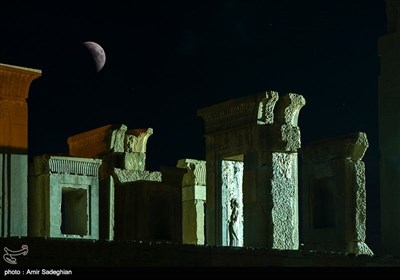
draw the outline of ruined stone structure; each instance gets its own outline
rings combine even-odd
[[[368,141],[365,133],[359,132],[332,139],[323,140],[313,143],[302,149],[303,175],[302,179],[303,239],[305,250],[311,250],[373,255],[373,253],[365,243],[366,233],[366,210],[365,167],[362,159],[368,147]]]
[[[146,149],[147,141],[153,132],[151,128],[147,129],[138,129],[128,130],[126,126],[122,125],[108,125],[69,137],[67,141],[69,146],[69,152],[71,156],[77,156],[91,158],[101,158],[103,162],[100,173],[100,238],[110,240],[114,240],[115,230],[116,188],[121,185],[125,185],[120,191],[125,193],[125,196],[119,196],[122,200],[130,196],[124,192],[130,191],[137,192],[132,188],[138,188],[137,184],[145,182],[161,182],[161,172],[150,172],[145,169]],[[124,215],[132,216],[133,214],[124,213]],[[142,194],[131,194],[135,197]],[[119,208],[122,211],[129,211],[128,208],[124,210]],[[128,185],[135,185],[135,187],[128,187]],[[127,203],[130,205],[133,201]]]
[[[41,76],[41,70],[32,69],[10,65],[0,64],[0,237],[19,236],[27,236],[28,210],[27,211],[28,180],[28,160],[27,156],[28,146],[28,106],[26,101],[28,97],[29,89],[31,82]]]
[[[71,157],[53,156],[39,156],[34,158],[34,164],[33,173],[30,178],[29,195],[29,236],[57,237],[74,238],[95,239],[99,239],[99,168],[101,163],[101,159],[91,159]]]
[[[233,230],[241,234],[241,224],[243,224],[243,240],[238,241],[239,246],[257,246],[278,249],[298,249],[299,244],[298,221],[298,194],[297,151],[300,147],[300,130],[297,124],[300,109],[305,105],[305,99],[300,95],[290,93],[279,98],[278,93],[273,91],[232,100],[205,108],[198,111],[198,115],[203,118],[205,127],[207,179],[206,222],[206,243],[212,245],[229,245],[230,237]],[[236,180],[235,187],[243,190],[232,190],[226,187]],[[233,197],[239,206],[233,206],[230,201]],[[231,220],[235,220],[235,229],[230,229]],[[239,212],[233,214],[233,210]],[[243,212],[243,222],[241,217]]]
[[[182,242],[185,244],[198,244],[200,245],[205,244],[205,234],[204,230],[206,199],[206,162],[192,159],[182,159],[177,162],[177,167],[186,169],[187,171],[183,177],[182,186]]]
[[[400,194],[400,126],[397,121],[400,117],[399,103],[400,101],[399,97],[400,85],[398,76],[399,72],[400,56],[400,1],[387,0],[387,34],[379,38],[378,47],[381,63],[379,81],[379,132],[380,162],[381,221],[382,251],[386,254],[399,255],[400,249],[400,240],[398,237],[400,230],[400,204],[399,202]]]

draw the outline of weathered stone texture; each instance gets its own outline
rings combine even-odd
[[[0,152],[8,152],[20,154],[27,152],[28,144],[28,106],[26,101],[28,97],[31,82],[41,76],[41,70],[27,68],[4,64],[0,64]]]
[[[44,156],[34,157],[34,174],[31,174],[31,183],[29,189],[29,236],[57,237],[95,239],[99,239],[99,185],[98,172],[101,161],[100,159],[92,159],[68,157],[50,156]]]
[[[303,163],[303,231],[303,237],[305,248],[310,250],[343,252],[372,255],[372,252],[365,243],[366,223],[366,211],[365,168],[364,164],[361,160],[368,146],[368,141],[365,133],[359,132],[352,134],[316,142],[304,148],[302,153]]]
[[[297,174],[297,154],[279,153],[272,153],[273,171],[273,177],[271,181],[272,203],[273,206],[271,211],[273,231],[272,246],[273,249],[291,249],[298,248],[299,243],[298,220],[298,202],[297,180],[295,174]]]
[[[232,100],[199,110],[198,115],[203,118],[205,126],[207,173],[207,209],[206,214],[207,244],[214,245],[226,245],[224,235],[227,231],[225,221],[223,202],[224,192],[222,187],[223,181],[221,174],[221,162],[225,160],[236,160],[244,162],[243,182],[244,246],[259,246],[280,249],[298,249],[297,170],[297,149],[301,146],[300,135],[300,130],[297,125],[299,111],[305,104],[304,98],[300,95],[290,93],[279,98],[277,92],[271,91]],[[274,172],[282,171],[287,167],[293,167],[290,178],[274,176]],[[280,217],[288,217],[293,214],[290,221],[281,222]],[[283,166],[276,162],[280,158],[286,158]],[[287,197],[278,195],[286,192],[293,193]],[[280,206],[286,208],[277,210]]]
[[[204,230],[205,222],[206,186],[206,162],[192,159],[182,159],[177,162],[177,167],[185,169],[186,171],[182,181],[182,241],[186,244],[198,244],[200,245],[205,244],[205,234]]]
[[[161,173],[157,171],[151,172],[147,171],[127,170],[116,168],[114,168],[114,173],[118,183],[122,184],[123,183],[139,181],[143,180],[148,181],[161,181]]]

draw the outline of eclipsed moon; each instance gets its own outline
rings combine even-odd
[[[105,53],[103,49],[100,45],[96,43],[91,41],[88,41],[83,43],[87,48],[90,52],[95,63],[97,73],[98,72],[103,68],[103,67],[106,61],[106,57]]]

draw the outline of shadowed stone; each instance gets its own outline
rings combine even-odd
[[[366,221],[365,167],[362,159],[368,147],[368,141],[365,133],[359,132],[339,137],[315,142],[304,148],[302,153],[303,163],[303,237],[305,248],[309,250],[344,252],[359,254],[373,255],[373,253],[365,243]]]

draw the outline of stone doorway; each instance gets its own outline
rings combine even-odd
[[[235,246],[242,247],[243,245],[244,222],[243,207],[243,172],[244,170],[243,155],[236,156],[227,158],[221,161],[221,185],[222,225],[223,230],[222,245],[227,246]]]

